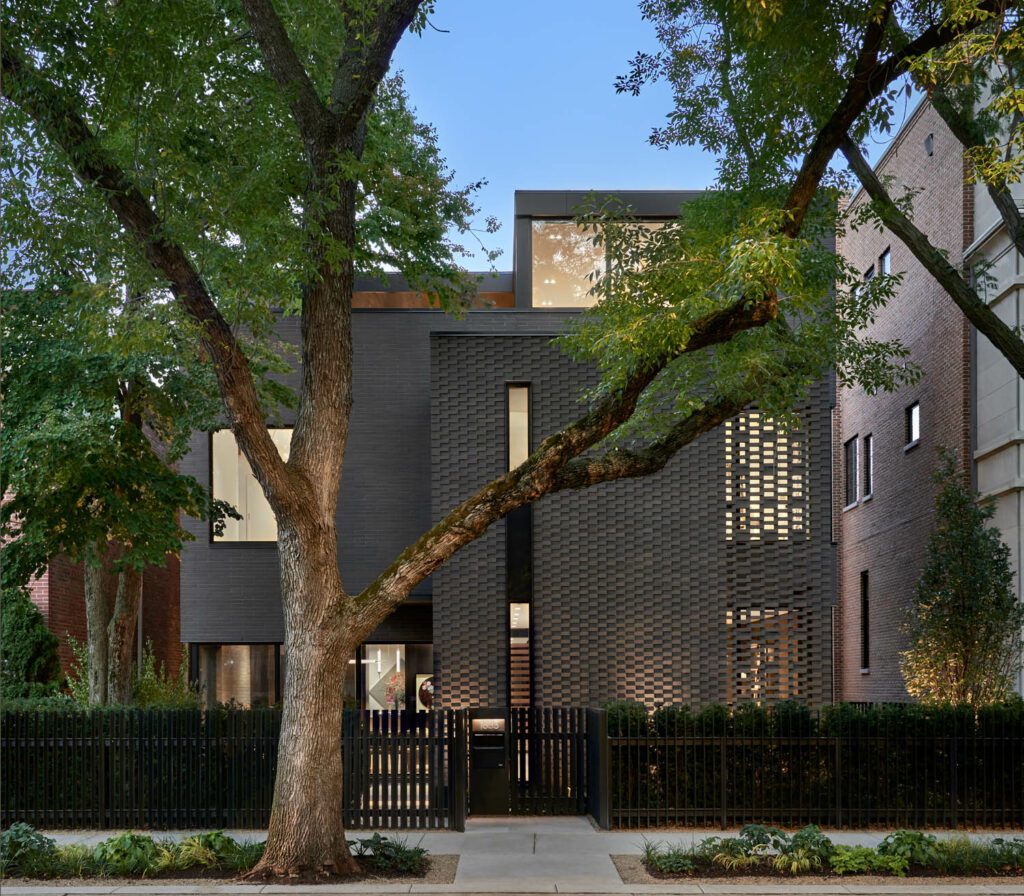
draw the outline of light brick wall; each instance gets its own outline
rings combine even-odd
[[[924,561],[927,540],[933,525],[935,486],[931,478],[940,444],[959,452],[961,459],[969,458],[971,450],[969,332],[967,321],[942,289],[894,235],[869,226],[847,233],[838,248],[856,269],[864,273],[889,247],[893,272],[905,275],[894,300],[878,314],[869,334],[880,340],[899,339],[925,373],[919,384],[870,396],[859,388],[840,390],[835,465],[836,484],[845,482],[843,444],[856,435],[862,455],[864,435],[874,436],[873,497],[839,513],[840,649],[837,696],[846,700],[906,700],[907,696],[899,666],[899,652],[906,647],[901,627]],[[961,146],[929,105],[917,111],[880,163],[879,174],[896,178],[889,191],[898,196],[905,188],[920,190],[913,203],[915,224],[959,266],[971,223],[970,208],[965,210],[964,170]],[[870,672],[861,673],[861,622],[860,577],[863,570],[870,574]],[[905,409],[916,400],[921,407],[921,438],[918,446],[905,452]],[[923,143],[928,134],[934,135],[934,153],[929,157]],[[854,206],[867,200],[862,192],[854,197]]]

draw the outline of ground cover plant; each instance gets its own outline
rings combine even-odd
[[[263,854],[264,842],[237,841],[221,830],[196,834],[177,842],[129,831],[118,834],[93,847],[80,844],[60,845],[25,823],[15,823],[0,835],[0,877],[50,879],[108,877],[225,877],[244,873],[256,866]],[[404,839],[384,837],[375,833],[372,837],[350,841],[349,845],[365,874],[424,875],[429,865],[427,849],[409,846]]]
[[[923,832],[899,830],[890,834],[876,847],[836,845],[813,824],[791,834],[771,826],[747,825],[734,837],[709,837],[691,847],[644,840],[641,858],[648,872],[656,876],[780,875],[785,876],[818,873],[841,876],[861,874],[896,876],[997,876],[1024,874],[1024,839],[995,838],[986,842],[963,835],[944,839]]]

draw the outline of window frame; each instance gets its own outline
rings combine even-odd
[[[905,453],[920,445],[921,435],[921,424],[920,401],[915,401],[905,408],[904,414],[905,432],[905,444],[903,449]],[[916,435],[914,431],[916,423]]]
[[[843,490],[844,511],[857,506],[859,502],[860,490],[859,435],[855,435],[843,443]],[[853,497],[850,496],[850,486],[852,482],[853,488]],[[850,461],[852,448],[852,466]]]
[[[861,485],[863,492],[860,498],[861,501],[866,501],[871,499],[873,495],[873,476],[874,472],[873,461],[873,433],[868,433],[862,438],[863,446],[863,461],[860,465]]]
[[[881,276],[886,276],[891,274],[891,246],[887,246],[880,254],[878,258],[877,269]]]
[[[215,537],[213,520],[209,519],[207,527],[208,543],[217,547],[243,545],[251,546],[258,545],[266,545],[273,546],[276,550],[277,540],[231,540]],[[225,431],[231,431],[230,426],[221,426],[207,431],[207,453],[208,487],[210,498],[217,499],[214,490],[214,454],[213,441],[215,433]],[[267,426],[268,431],[273,430],[288,430],[293,432],[295,427],[294,423]]]

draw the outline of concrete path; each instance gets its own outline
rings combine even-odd
[[[776,896],[832,894],[922,894],[976,896],[987,894],[1024,894],[1024,881],[995,880],[990,884],[939,887],[921,880],[898,881],[879,887],[853,883],[822,885],[783,882],[773,886],[726,883],[655,885],[622,884],[610,855],[641,853],[644,838],[685,845],[722,832],[710,830],[687,831],[605,832],[595,829],[586,817],[504,817],[470,819],[465,832],[381,832],[389,836],[404,837],[410,845],[422,845],[434,854],[458,854],[460,858],[454,885],[407,884],[371,887],[366,884],[324,885],[315,888],[242,885],[137,885],[117,887],[41,888],[3,887],[3,896],[38,896],[132,894],[192,894],[285,894],[299,896],[312,892],[319,894],[449,893],[468,894],[537,893],[610,894],[742,894],[746,896]],[[835,843],[877,845],[886,832],[826,831]],[[94,844],[115,832],[56,832],[47,834],[62,843]],[[266,837],[263,831],[228,831],[237,840],[257,840]],[[1020,830],[1001,833],[986,831],[972,837],[1024,836]],[[193,832],[162,832],[178,840]],[[369,832],[352,832],[353,837],[369,836]]]

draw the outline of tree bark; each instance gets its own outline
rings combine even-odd
[[[359,870],[347,846],[341,809],[343,763],[339,744],[342,722],[342,686],[346,662],[354,654],[364,632],[344,612],[345,597],[336,562],[336,538],[333,526],[320,528],[313,536],[300,537],[295,527],[279,527],[279,548],[285,621],[285,657],[287,669],[273,806],[265,855],[247,877],[256,878],[296,876],[302,874],[351,874]]]
[[[85,563],[84,576],[87,628],[89,699],[95,705],[122,705],[132,702],[132,663],[138,614],[141,599],[143,572],[129,567],[119,571],[114,568],[124,552],[123,545],[111,542],[96,546],[96,563]]]
[[[89,702],[96,705],[106,705],[108,693],[108,629],[117,585],[115,575],[107,562],[107,545],[97,545],[97,564],[88,562],[84,563],[84,588],[86,608]]]
[[[127,566],[118,573],[113,609],[107,629],[107,653],[108,661],[107,684],[107,703],[114,705],[124,705],[130,703],[133,697],[132,680],[132,665],[143,582],[143,571]]]

